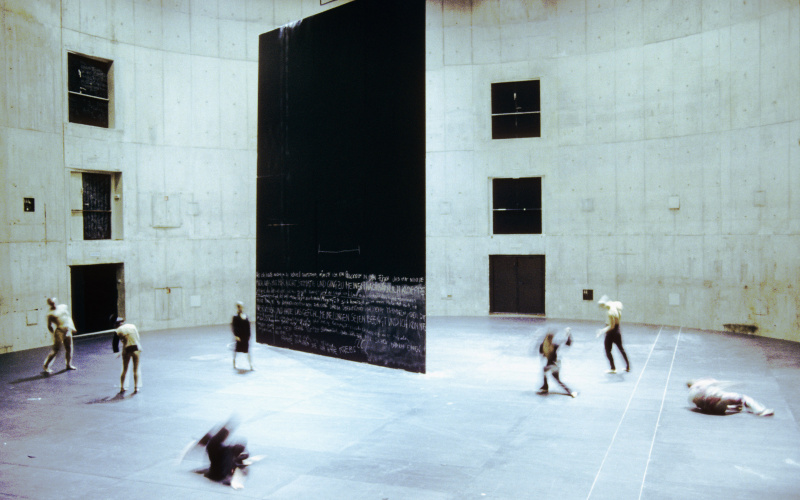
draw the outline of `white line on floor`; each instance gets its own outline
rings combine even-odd
[[[639,376],[623,413],[616,428],[613,436],[605,454],[589,492],[587,496],[587,500],[591,497],[594,488],[598,480],[610,451],[613,446],[621,425],[624,420],[642,377],[649,362],[655,347],[660,337],[663,326],[661,326],[655,340],[651,347],[649,354],[640,372]]]
[[[677,351],[681,336],[682,326],[679,330],[670,367],[665,385],[664,391],[662,396],[662,400],[650,447],[640,490],[639,499],[641,499],[649,466],[660,421],[663,410],[667,392],[667,390]]]

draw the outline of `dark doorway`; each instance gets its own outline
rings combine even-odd
[[[490,255],[490,313],[545,314],[545,255]]]
[[[122,286],[123,264],[100,264],[94,265],[71,266],[72,313],[78,335],[112,329],[114,319],[118,315],[124,316],[124,311],[120,304]]]

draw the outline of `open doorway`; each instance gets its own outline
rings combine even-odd
[[[106,330],[113,328],[113,321],[118,316],[124,316],[124,284],[123,263],[105,264],[71,266],[72,315],[76,326],[78,335]]]

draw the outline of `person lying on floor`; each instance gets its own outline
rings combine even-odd
[[[689,401],[695,405],[701,412],[710,414],[723,415],[738,413],[744,411],[760,416],[774,416],[773,410],[767,408],[747,395],[731,392],[725,389],[734,383],[721,381],[711,378],[703,378],[686,382],[689,389]]]

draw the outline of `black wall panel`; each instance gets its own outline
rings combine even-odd
[[[257,342],[419,372],[425,372],[425,9],[424,0],[358,0],[264,34],[260,38],[259,75],[257,249]]]

